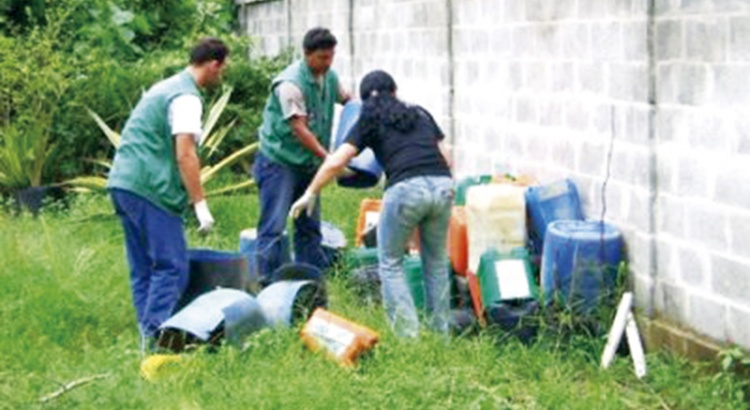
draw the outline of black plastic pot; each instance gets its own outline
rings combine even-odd
[[[57,201],[64,201],[66,192],[61,187],[55,186],[39,186],[37,187],[30,187],[17,190],[13,193],[13,197],[15,200],[15,212],[19,213],[23,210],[29,211],[32,215],[37,216],[46,200]]]

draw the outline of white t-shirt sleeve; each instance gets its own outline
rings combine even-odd
[[[275,91],[280,103],[284,119],[289,119],[295,116],[305,116],[307,115],[305,102],[303,94],[299,87],[293,83],[288,81],[283,81],[276,87]]]
[[[203,135],[201,122],[202,116],[202,104],[199,97],[191,94],[184,94],[173,99],[169,106],[168,119],[172,135],[175,136],[181,134],[192,134],[197,144],[200,144]]]

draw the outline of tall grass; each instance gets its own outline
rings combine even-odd
[[[171,373],[151,384],[138,375],[139,358],[135,320],[130,300],[122,232],[106,197],[90,196],[77,198],[68,211],[47,210],[37,218],[0,216],[0,319],[0,408],[211,409],[254,408],[350,409],[355,408],[562,409],[746,409],[742,394],[744,382],[728,374],[711,374],[701,367],[662,353],[648,354],[649,374],[643,382],[634,377],[629,359],[620,357],[608,371],[597,368],[604,340],[585,336],[561,337],[548,331],[531,346],[487,332],[446,341],[426,331],[418,341],[396,339],[389,330],[381,307],[361,303],[349,288],[343,273],[330,280],[330,309],[380,332],[383,338],[373,354],[354,369],[342,369],[324,357],[304,350],[297,329],[268,329],[248,337],[244,351],[227,346],[216,353],[197,352],[186,357]],[[195,235],[195,221],[188,222],[189,243],[193,246],[237,250],[239,231],[255,225],[258,210],[256,194],[216,198],[210,203],[217,222],[216,231],[205,238]],[[324,195],[324,218],[337,224],[352,238],[360,198],[379,193],[329,189]],[[45,406],[37,400],[68,382],[101,373],[108,377],[69,391]]]

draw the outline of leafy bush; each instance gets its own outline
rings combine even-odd
[[[26,126],[7,116],[5,90],[14,90],[19,94],[29,94],[30,88],[15,79],[24,67],[37,67],[29,59],[32,55],[15,55],[7,44],[28,41],[34,33],[57,24],[59,34],[49,45],[57,59],[76,63],[65,64],[66,82],[40,78],[40,83],[66,85],[60,94],[45,100],[56,107],[46,112],[52,115],[51,127],[46,127],[49,144],[54,145],[54,170],[45,168],[45,181],[63,181],[78,175],[91,175],[100,170],[90,162],[80,160],[111,157],[113,149],[86,111],[89,107],[95,111],[114,129],[120,129],[143,91],[159,80],[170,76],[187,65],[188,51],[197,39],[206,35],[219,36],[231,46],[232,53],[224,81],[235,90],[218,127],[225,127],[233,117],[237,119],[215,155],[223,157],[255,141],[271,77],[290,61],[290,53],[275,58],[248,60],[249,40],[230,33],[236,25],[235,6],[231,0],[167,0],[158,2],[143,0],[59,0],[53,2],[34,2],[11,0],[0,0],[0,32],[9,35],[2,38],[0,79],[0,109],[8,125],[11,121],[20,132]],[[216,99],[220,90],[208,90],[206,97],[207,103]],[[233,169],[238,171],[248,168],[249,158]]]
[[[71,74],[68,58],[56,48],[56,39],[60,26],[51,24],[42,28],[34,28],[28,35],[10,38],[0,37],[0,110],[0,174],[0,187],[6,190],[40,185],[46,178],[47,164],[55,160],[51,133],[54,117],[59,108],[61,99],[71,82]]]

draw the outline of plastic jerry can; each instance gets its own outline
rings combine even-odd
[[[370,230],[375,229],[379,222],[382,203],[381,199],[375,199],[365,198],[360,203],[360,207],[355,234],[355,246],[360,246],[364,245],[364,237]],[[418,251],[419,245],[418,231],[416,228],[408,244],[408,248],[413,251]]]
[[[379,334],[368,328],[350,321],[323,309],[317,308],[301,330],[301,337],[305,345],[313,351],[323,350],[342,366],[353,366],[361,355],[369,351],[375,346],[379,339]]]
[[[467,196],[467,192],[469,188],[476,185],[492,183],[493,177],[490,175],[482,175],[478,176],[467,177],[457,182],[455,188],[454,205],[459,206],[463,206],[466,204]]]
[[[476,274],[469,270],[466,276],[473,310],[478,320],[478,322],[482,327],[486,326],[486,322],[484,314],[484,307],[482,301],[480,284],[479,283],[479,279]]]
[[[378,267],[378,252],[377,248],[373,248],[357,247],[358,248],[353,248],[347,251],[346,256],[346,264],[348,268],[353,269],[370,266]]]
[[[547,227],[550,223],[559,220],[583,220],[584,218],[580,201],[576,187],[570,179],[565,179],[541,186],[530,187],[526,193],[527,208],[531,226],[530,233],[532,246],[535,253],[541,253]]]
[[[510,174],[505,174],[501,175],[493,176],[492,183],[507,184],[524,187],[529,187],[537,184],[537,180],[533,176],[520,174],[515,176]]]
[[[360,203],[360,208],[356,227],[355,238],[355,246],[362,246],[364,234],[371,229],[377,226],[379,219],[381,207],[381,199],[375,199],[365,198]]]
[[[526,243],[526,223],[525,188],[504,184],[473,185],[468,191],[466,208],[468,243],[468,269],[474,272],[478,272],[478,267],[481,256],[487,249],[495,249],[501,252],[510,252],[513,248],[524,247]]]
[[[523,248],[516,248],[508,252],[499,252],[493,249],[488,250],[482,255],[478,273],[483,305],[487,306],[497,303],[538,299],[539,291],[533,278],[533,273],[528,252]]]
[[[420,255],[409,255],[404,257],[403,268],[406,280],[416,308],[419,309],[423,309],[425,296],[424,281]]]
[[[468,245],[467,222],[466,211],[463,206],[453,206],[449,226],[448,237],[449,245],[448,247],[452,270],[458,275],[465,276],[468,266]]]

